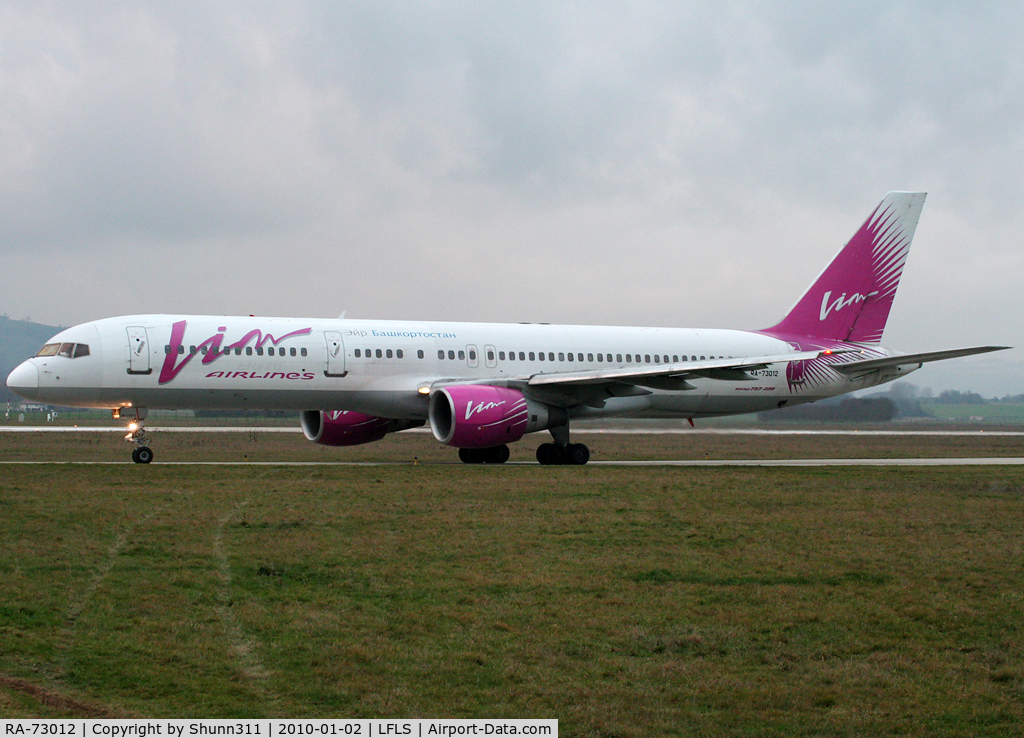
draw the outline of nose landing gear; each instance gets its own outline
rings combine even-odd
[[[143,408],[135,408],[134,410],[130,409],[115,409],[112,416],[116,419],[126,417],[126,410],[133,413],[134,417],[129,417],[125,441],[133,444],[132,459],[135,463],[147,464],[152,461],[154,455],[149,446],[150,441],[144,426],[147,410]]]

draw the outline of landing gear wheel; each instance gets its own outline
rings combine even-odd
[[[540,464],[545,465],[561,465],[566,463],[567,456],[565,446],[554,443],[544,443],[539,446],[537,450],[537,459]]]
[[[503,464],[508,461],[510,454],[510,448],[506,445],[502,445],[486,449],[487,455],[485,459],[485,463],[496,464]]]
[[[132,459],[135,463],[144,464],[149,464],[152,460],[154,456],[152,450],[147,447],[140,447],[133,450],[132,455]]]
[[[566,451],[567,463],[574,465],[586,465],[590,458],[590,452],[588,447],[584,444],[567,444]]]
[[[485,448],[459,448],[459,458],[463,463],[472,464],[479,464],[483,463],[492,464],[502,464],[508,461],[510,455],[510,451],[507,445],[500,445],[500,446]]]
[[[588,447],[583,444],[570,444],[544,443],[537,448],[537,460],[542,465],[584,465],[590,460],[590,453]]]

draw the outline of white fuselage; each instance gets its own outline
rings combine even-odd
[[[349,410],[387,418],[426,419],[430,391],[447,383],[527,380],[538,375],[618,368],[650,368],[658,365],[794,353],[802,347],[759,332],[634,327],[237,317],[138,315],[101,320],[66,329],[51,340],[65,347],[61,353],[29,359],[12,374],[21,396],[56,405],[102,408],[228,408]],[[888,381],[913,369],[908,366],[853,379],[828,369],[817,371],[813,383],[788,377],[786,362],[747,372],[743,379],[689,378],[686,389],[661,389],[653,380],[641,394],[605,397],[599,402],[565,404],[572,418],[626,415],[649,417],[697,417],[754,412],[816,400]],[[74,357],[66,345],[86,345],[88,353]],[[888,356],[885,350],[869,348],[871,356]],[[546,389],[556,399],[557,388]]]

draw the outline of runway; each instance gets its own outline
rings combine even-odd
[[[939,467],[968,466],[1013,466],[1024,465],[1023,457],[947,457],[943,458],[862,458],[840,459],[753,459],[693,460],[591,461],[585,466],[684,467]],[[148,465],[139,465],[129,461],[20,461],[0,461],[0,465],[117,465],[142,468],[164,466],[292,467],[377,467],[400,466],[452,466],[462,468],[467,466],[458,461],[444,462],[421,462],[417,464],[406,461],[373,462],[361,461],[346,462],[254,461],[190,461],[154,462]],[[509,462],[502,465],[471,465],[475,468],[488,468],[541,466],[534,462]]]
[[[587,466],[688,467],[927,467],[950,466],[1013,466],[1024,465],[1023,457],[943,457],[939,458],[846,458],[818,459],[671,459],[632,461],[626,460],[601,461],[592,459]],[[572,432],[581,435],[698,435],[900,437],[1024,437],[1024,431],[988,430],[907,430],[716,428],[652,429],[583,428]],[[411,462],[321,461],[154,461],[152,466],[274,466],[287,467],[410,466]],[[301,428],[287,426],[151,426],[147,429],[153,433],[177,433],[250,434],[255,433],[300,434]],[[124,433],[123,426],[0,426],[0,433]],[[0,461],[0,465],[60,464],[67,465],[137,465],[127,459],[123,461]],[[420,465],[445,466],[464,466],[460,461],[420,463]],[[504,466],[539,466],[533,462],[509,462]],[[430,433],[429,429],[419,428],[402,433]]]
[[[740,435],[763,436],[824,436],[941,437],[1024,437],[1024,431],[1002,430],[924,430],[902,429],[898,430],[816,429],[713,428],[659,429],[573,428],[572,435]],[[146,425],[147,432],[154,433],[266,433],[297,434],[302,432],[300,427],[281,426],[166,426]],[[125,433],[125,426],[26,426],[0,425],[0,433],[73,432]],[[430,433],[429,428],[415,428],[401,433]]]

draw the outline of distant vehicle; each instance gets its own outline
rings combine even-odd
[[[436,440],[458,449],[465,463],[502,463],[509,458],[509,445],[528,433],[549,430],[553,441],[539,445],[536,457],[541,464],[586,464],[591,453],[584,444],[569,442],[571,420],[616,417],[689,419],[756,412],[812,401],[870,387],[902,377],[927,362],[1004,349],[995,345],[905,355],[879,346],[925,198],[925,193],[890,192],[779,324],[757,331],[596,326],[156,315],[117,317],[83,324],[62,331],[10,374],[7,387],[26,399],[66,406],[113,409],[115,417],[129,417],[134,461],[147,464],[153,457],[143,425],[148,409],[299,409],[306,438],[331,447],[364,444],[428,422]]]

